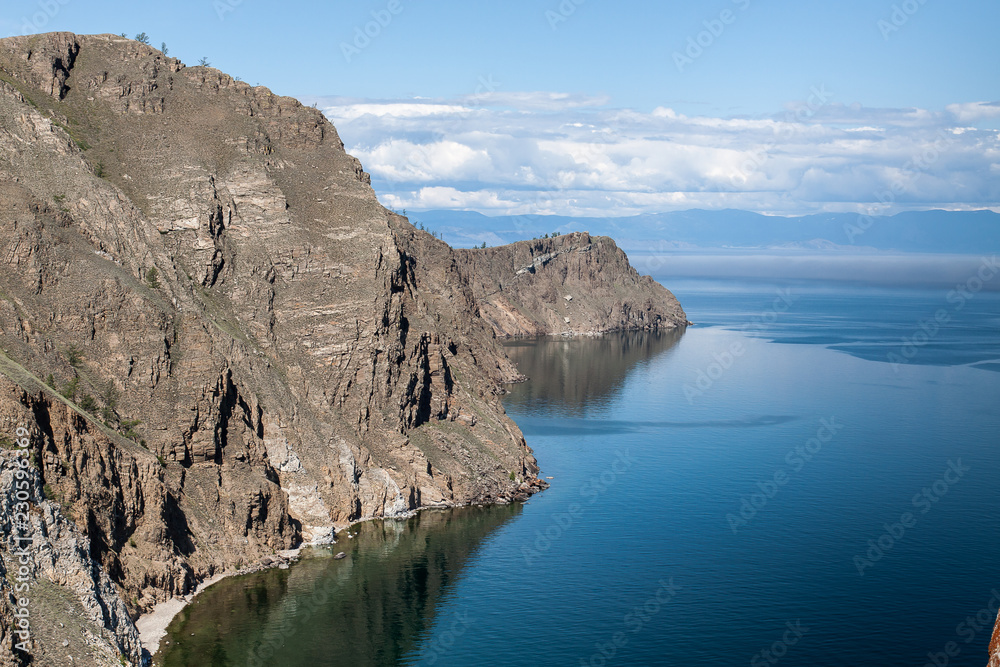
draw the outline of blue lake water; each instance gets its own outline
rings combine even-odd
[[[513,387],[504,404],[531,444],[552,487],[523,505],[426,513],[408,521],[365,523],[345,560],[333,561],[330,550],[315,550],[291,569],[226,580],[210,590],[176,620],[165,664],[245,664],[252,650],[272,665],[918,665],[983,665],[1000,591],[1000,409],[1000,295],[982,291],[960,302],[946,291],[892,290],[812,284],[768,285],[668,280],[695,325],[682,336],[627,334],[594,339],[518,342],[508,349],[530,381]]]

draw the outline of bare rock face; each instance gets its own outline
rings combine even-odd
[[[455,250],[459,265],[468,278],[479,304],[481,314],[501,337],[533,336],[558,334],[575,335],[591,335],[611,331],[684,329],[689,321],[674,295],[648,276],[639,276],[624,254],[609,237],[592,237],[584,232],[484,249]]]
[[[461,259],[449,248],[380,206],[358,161],[346,154],[335,128],[317,111],[206,67],[187,67],[147,46],[115,36],[55,34],[0,40],[0,436],[25,427],[30,433],[35,478],[60,506],[57,533],[80,536],[81,564],[90,559],[92,586],[116,595],[131,617],[211,576],[305,541],[330,541],[336,529],[361,518],[402,516],[418,508],[522,499],[540,487],[535,459],[501,405],[502,382],[518,378],[489,325],[477,315],[479,304]],[[135,658],[129,625],[116,610],[92,621],[91,632],[109,653]],[[59,564],[32,576],[63,588]],[[3,615],[10,613],[8,582],[0,581]],[[34,636],[37,651],[50,651],[44,632]],[[622,322],[645,321],[628,306]],[[12,552],[5,546],[0,556],[9,571]]]
[[[989,653],[989,658],[988,667],[1000,667],[1000,616],[998,616],[998,620],[996,621],[989,645],[988,649]]]
[[[18,464],[19,456],[0,457],[0,531],[5,537],[0,553],[0,574],[14,586],[4,592],[5,604],[0,605],[0,642],[5,649],[0,655],[0,665],[15,665],[23,663],[29,652],[20,649],[28,647],[34,664],[47,665],[78,664],[120,666],[122,659],[135,665],[142,661],[141,645],[128,609],[110,576],[96,564],[92,555],[95,546],[66,514],[67,507],[52,499],[45,500],[39,469],[33,465],[23,468]],[[18,505],[22,497],[32,508],[25,517]],[[27,629],[19,629],[22,619],[28,621]]]
[[[79,51],[79,44],[75,35],[68,33],[54,33],[41,37],[30,36],[12,37],[4,40],[10,50],[19,61],[17,69],[22,79],[33,87],[57,99],[62,99],[67,91],[66,83]]]

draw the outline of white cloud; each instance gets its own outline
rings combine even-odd
[[[383,197],[387,205],[393,208],[475,210],[485,210],[492,211],[507,210],[517,206],[517,201],[501,199],[498,193],[493,191],[482,191],[464,192],[451,187],[434,186],[422,188],[418,191],[403,194],[389,193]]]
[[[689,208],[738,208],[776,214],[869,209],[878,204],[885,213],[912,208],[996,208],[1000,202],[1000,187],[994,165],[1000,162],[1000,132],[975,128],[975,121],[1000,115],[1000,105],[993,103],[955,104],[940,112],[918,109],[870,109],[855,105],[795,106],[796,110],[758,118],[686,116],[664,106],[649,113],[608,107],[602,98],[546,93],[489,93],[452,100],[316,100],[336,125],[350,152],[361,159],[383,201],[394,207],[473,209],[490,213],[555,213],[571,215],[622,215]],[[895,188],[894,200],[888,208],[878,201]]]
[[[947,105],[946,110],[951,114],[960,122],[967,123],[989,118],[1000,117],[1000,102],[977,102],[973,103],[957,104]]]
[[[429,116],[451,115],[469,113],[472,109],[465,106],[453,104],[440,104],[429,102],[427,103],[359,103],[325,107],[324,112],[329,116],[344,121],[351,121],[367,115],[383,118],[423,118]]]
[[[474,148],[462,143],[449,140],[420,144],[403,139],[392,139],[368,150],[360,149],[353,153],[366,164],[378,165],[378,175],[389,180],[412,182],[424,182],[470,178],[476,174],[489,172],[492,166],[487,151],[481,148]]]
[[[493,90],[462,97],[463,101],[474,106],[507,107],[522,110],[543,111],[556,111],[592,107],[599,107],[607,105],[611,100],[606,96],[590,96],[553,92],[500,92]]]

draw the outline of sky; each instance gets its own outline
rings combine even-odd
[[[68,30],[79,33],[148,33],[154,47],[166,43],[170,55],[194,65],[203,57],[227,73],[319,106],[333,120],[349,151],[361,158],[383,203],[398,209],[468,209],[490,214],[622,215],[694,208],[738,208],[781,216],[834,210],[891,213],[908,209],[1000,209],[1000,8],[997,0],[716,0],[708,1],[506,0],[366,0],[275,4],[252,0],[177,0],[171,3],[89,2],[82,0],[7,0],[0,25],[2,35]]]

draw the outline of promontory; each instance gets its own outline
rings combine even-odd
[[[496,336],[683,328],[688,322],[672,294],[634,271],[611,240],[581,233],[500,248],[456,251],[380,205],[360,163],[346,152],[335,128],[319,111],[204,66],[189,67],[149,46],[117,36],[55,33],[0,40],[0,575],[0,665],[25,664],[24,641],[35,664],[140,664],[143,656],[133,620],[162,600],[190,593],[197,583],[307,542],[330,542],[338,529],[363,518],[402,516],[421,508],[523,500],[542,486],[535,457],[501,405],[504,384],[520,378]],[[17,634],[24,599],[31,627]]]

